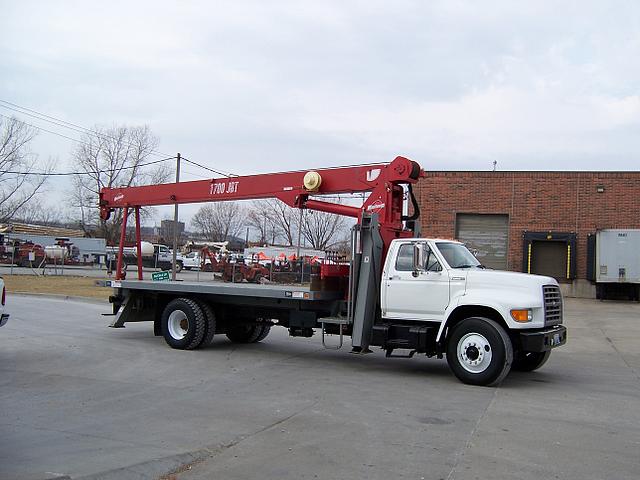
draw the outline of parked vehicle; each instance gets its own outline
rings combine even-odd
[[[589,237],[589,247],[593,274],[589,277],[596,282],[596,297],[602,299],[619,297],[623,296],[632,300],[640,301],[640,229],[604,229]]]
[[[107,283],[116,289],[111,299],[116,317],[112,327],[122,327],[126,322],[153,321],[155,335],[163,335],[169,347],[190,350],[210,344],[215,335],[224,334],[234,343],[254,343],[265,339],[273,326],[284,326],[293,337],[310,337],[319,329],[325,348],[341,348],[344,336],[351,336],[352,353],[367,354],[373,345],[384,349],[387,358],[407,358],[419,354],[446,359],[454,375],[465,383],[477,385],[498,385],[512,368],[529,372],[543,366],[553,349],[566,343],[562,297],[555,278],[485,269],[465,246],[457,241],[413,237],[419,210],[411,187],[422,175],[418,164],[399,156],[389,165],[338,168],[308,172],[291,172],[179,184],[102,190],[103,219],[115,208],[128,208],[135,200],[141,205],[158,205],[170,198],[186,198],[189,202],[257,198],[275,196],[293,206],[352,216],[359,219],[352,232],[351,262],[322,263],[317,281],[312,279],[309,286],[286,286],[270,284],[166,282],[114,280]],[[309,194],[328,194],[371,191],[361,208],[310,199]],[[405,185],[415,213],[404,217]],[[332,344],[326,336],[331,334],[339,336]],[[119,203],[122,197],[128,198],[126,205]]]
[[[172,251],[168,246],[159,244],[153,244],[143,241],[141,243],[142,263],[143,267],[154,268],[159,268],[162,270],[171,270],[173,262],[173,256]],[[137,265],[137,247],[133,246],[123,247],[123,265]],[[119,247],[115,246],[107,246],[106,249],[109,260],[108,267],[112,270],[116,269]],[[176,261],[176,271],[181,271],[183,267],[183,262],[179,257]]]

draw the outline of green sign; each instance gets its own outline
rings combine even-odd
[[[169,281],[170,277],[170,275],[168,271],[159,271],[161,272],[156,272],[152,273],[152,280],[155,281]]]

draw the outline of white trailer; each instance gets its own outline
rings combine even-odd
[[[626,295],[636,300],[640,300],[640,229],[605,229],[597,232],[595,238],[595,278],[597,293],[597,297],[602,299],[614,296]]]

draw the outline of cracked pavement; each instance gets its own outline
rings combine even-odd
[[[234,345],[220,337],[206,350],[189,352],[169,349],[162,338],[153,336],[151,323],[128,324],[126,329],[107,329],[109,305],[12,295],[9,299],[10,322],[0,330],[0,479],[38,479],[66,475],[72,478],[174,478],[185,480],[218,478],[339,479],[469,479],[498,478],[637,479],[640,469],[640,304],[567,299],[565,310],[570,342],[556,351],[540,371],[528,374],[512,373],[499,389],[465,386],[449,373],[446,361],[434,359],[386,359],[381,351],[363,356],[323,349],[318,335],[311,339],[289,339],[284,329],[274,328],[263,344]]]

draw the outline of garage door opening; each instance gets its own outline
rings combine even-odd
[[[576,235],[572,233],[544,232],[525,232],[524,237],[524,252],[523,271],[527,273],[549,276],[561,281],[571,281],[575,276],[575,255]]]
[[[507,255],[509,215],[495,214],[476,214],[458,213],[456,216],[456,238],[467,245],[467,247],[475,253],[479,261],[484,265],[490,268],[501,270],[508,269]]]

